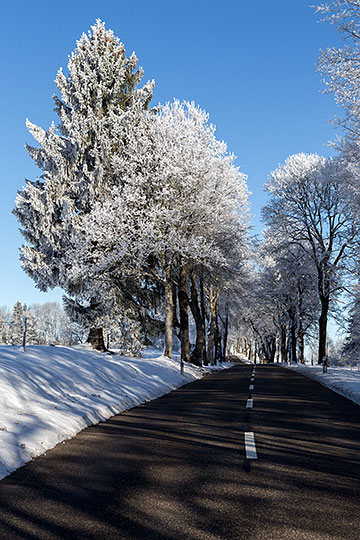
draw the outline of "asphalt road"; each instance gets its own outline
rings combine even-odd
[[[0,538],[41,540],[56,539],[209,540],[360,540],[360,407],[302,376],[275,366],[256,366],[253,391],[249,391],[252,366],[240,365],[188,385],[161,398],[114,417],[106,422],[89,428],[28,464],[0,482]],[[246,459],[245,433],[254,433],[257,459]],[[250,396],[253,400],[253,408],[246,407]]]

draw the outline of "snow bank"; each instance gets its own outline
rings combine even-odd
[[[321,364],[316,366],[291,364],[290,366],[283,364],[281,366],[294,370],[319,382],[323,385],[346,397],[347,398],[360,405],[360,367],[329,367],[326,374],[323,373]]]
[[[170,360],[159,355],[159,351],[153,349],[145,351],[144,358],[130,358],[98,353],[85,346],[72,348],[45,346],[29,346],[24,353],[21,348],[9,346],[0,346],[0,478],[4,477],[28,461],[63,441],[72,437],[87,426],[103,421],[119,412],[158,397],[176,388],[201,377],[210,369],[186,365],[184,375],[179,374],[179,360]],[[223,367],[230,367],[229,363]]]

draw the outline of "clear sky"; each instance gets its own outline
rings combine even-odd
[[[309,6],[311,0],[168,0],[63,0],[59,3],[46,0],[5,2],[2,8],[2,30],[0,36],[1,70],[0,104],[1,108],[0,153],[1,165],[0,232],[1,236],[0,305],[12,306],[17,300],[28,304],[61,299],[62,291],[39,292],[19,265],[18,249],[22,243],[16,219],[11,214],[17,190],[21,189],[25,178],[34,179],[38,173],[24,147],[25,142],[34,143],[24,126],[26,118],[46,129],[56,118],[51,97],[55,90],[54,78],[60,66],[66,67],[67,57],[75,47],[77,40],[99,17],[124,43],[128,55],[135,51],[145,72],[144,80],[155,79],[156,85],[153,106],[175,98],[193,100],[209,113],[211,122],[217,126],[217,136],[227,142],[229,148],[238,158],[238,165],[248,176],[255,230],[260,231],[260,210],[266,199],[262,187],[269,173],[290,154],[302,151],[330,155],[326,143],[336,136],[333,127],[327,123],[336,111],[333,97],[321,94],[321,78],[314,68],[320,49],[339,43],[334,29],[327,24],[317,22],[317,17]]]

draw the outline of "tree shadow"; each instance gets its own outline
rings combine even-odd
[[[180,388],[169,395],[115,416],[108,421],[86,429],[73,439],[53,449],[0,482],[0,538],[38,540],[72,538],[77,539],[186,540],[266,540],[273,537],[282,540],[301,539],[322,540],[326,538],[356,540],[360,531],[356,502],[360,444],[358,432],[359,409],[350,417],[346,403],[333,416],[327,394],[321,395],[315,390],[309,391],[306,384],[273,368],[273,384],[268,383],[270,371],[257,370],[255,410],[245,411],[250,366],[239,366]],[[255,434],[259,460],[245,460],[242,427],[246,424]],[[301,394],[305,394],[305,404],[301,405]],[[322,457],[330,455],[331,465]]]

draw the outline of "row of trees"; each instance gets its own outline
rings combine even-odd
[[[360,0],[335,0],[316,9],[329,21],[336,25],[346,42],[343,49],[329,49],[321,53],[318,67],[346,114],[336,122],[345,128],[345,136],[335,144],[336,157],[326,159],[316,154],[295,154],[270,174],[266,187],[270,200],[263,210],[265,228],[262,242],[249,241],[247,178],[238,169],[224,142],[218,141],[206,112],[189,102],[174,102],[149,109],[154,83],[150,81],[140,88],[142,73],[134,53],[128,59],[123,44],[99,21],[80,39],[68,63],[67,74],[60,70],[55,81],[59,92],[53,97],[60,122],[45,130],[27,121],[28,129],[39,145],[26,147],[43,174],[34,181],[28,180],[18,195],[14,212],[21,224],[26,243],[22,248],[21,264],[42,291],[59,285],[65,291],[64,306],[71,320],[89,331],[89,340],[96,349],[106,350],[103,328],[122,327],[122,334],[138,347],[164,336],[164,354],[171,358],[174,336],[179,337],[183,359],[201,365],[224,357],[229,346],[254,358],[304,361],[306,343],[317,333],[319,363],[327,353],[327,328],[329,314],[337,314],[353,294],[346,354],[359,353],[360,321],[357,308],[360,301],[358,280],[359,214],[359,182],[360,120],[358,75]]]
[[[349,334],[342,352],[352,361],[358,360],[360,351],[359,285],[360,194],[360,88],[359,83],[360,67],[360,2],[356,0],[335,0],[315,8],[325,20],[336,26],[345,42],[344,48],[329,48],[321,53],[317,69],[326,76],[327,91],[334,93],[338,104],[342,107],[345,114],[334,122],[345,130],[345,135],[333,145],[337,155],[327,159],[315,154],[298,154],[288,157],[284,163],[271,173],[265,188],[269,195],[269,203],[262,209],[265,228],[263,241],[258,248],[257,269],[245,317],[242,322],[242,331],[254,339],[258,353],[269,359],[304,361],[305,342],[311,341],[318,333],[318,363],[327,355],[327,328],[329,314],[335,315],[345,328],[344,312],[349,311]]]
[[[103,327],[111,320],[132,322],[145,340],[162,332],[165,337],[165,355],[171,357],[174,333],[180,338],[183,360],[200,364],[224,356],[233,297],[241,293],[245,280],[249,251],[248,228],[248,195],[245,176],[237,169],[225,143],[217,140],[207,114],[193,103],[177,101],[149,110],[154,82],[149,82],[140,88],[142,73],[134,53],[127,58],[123,44],[98,20],[87,35],[83,34],[69,60],[67,75],[60,70],[55,80],[60,94],[53,96],[60,123],[45,130],[27,121],[28,129],[38,143],[37,147],[27,146],[29,153],[43,173],[39,179],[29,181],[18,195],[14,212],[21,224],[26,243],[21,250],[21,264],[42,291],[59,285],[66,293],[64,300],[65,309],[74,322],[89,328],[89,341],[98,349],[105,350]],[[196,329],[195,348],[190,350],[189,316]]]

